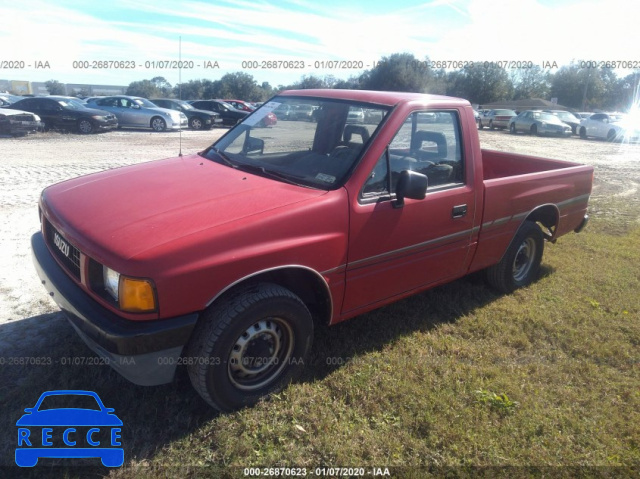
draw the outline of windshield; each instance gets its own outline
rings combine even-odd
[[[175,102],[180,105],[180,106],[186,110],[194,110],[195,108],[190,104],[185,101],[181,100],[176,100]]]
[[[59,100],[58,102],[62,107],[66,109],[73,110],[85,109],[87,107],[78,100],[68,99],[70,100],[64,99],[66,100]]]
[[[150,108],[157,108],[159,107],[147,99],[141,98],[137,98],[132,100],[135,103],[141,106],[142,106]]]
[[[506,109],[501,109],[503,110],[495,110],[495,115],[513,116],[517,116],[516,115],[515,111]]]
[[[562,111],[564,112],[557,112],[556,115],[563,120],[574,121],[577,119],[572,113]]]
[[[554,122],[558,122],[558,118],[554,115],[550,113],[540,112],[534,112],[533,114],[533,118],[537,120],[543,121]]]
[[[365,119],[359,118],[357,123],[351,122],[352,111],[360,111],[364,105],[353,102],[322,99],[287,97],[276,97],[254,112],[205,152],[205,157],[228,166],[247,170],[284,181],[326,190],[336,189],[343,184],[388,112],[390,108],[377,106],[366,106],[374,113]],[[280,121],[268,128],[259,126],[264,118],[274,111],[281,111],[292,105],[300,106],[293,111],[311,111],[309,116],[292,117],[287,121]]]

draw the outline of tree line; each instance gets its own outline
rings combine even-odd
[[[378,61],[372,69],[346,79],[340,79],[333,76],[304,75],[298,81],[288,85],[273,86],[266,82],[259,83],[252,75],[244,72],[229,73],[216,80],[204,79],[192,80],[173,86],[162,77],[132,82],[128,87],[127,94],[149,98],[164,97],[188,99],[231,98],[249,101],[264,101],[280,91],[287,89],[331,88],[400,91],[439,94],[464,98],[475,104],[483,104],[497,101],[536,98],[550,99],[555,97],[560,105],[580,110],[626,110],[631,106],[640,81],[640,69],[621,78],[610,68],[593,68],[590,62],[575,61],[560,68],[554,73],[537,65],[519,69],[507,69],[490,62],[478,62],[453,71],[431,68],[429,59],[421,60],[409,53],[395,53]]]

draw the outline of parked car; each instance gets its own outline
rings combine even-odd
[[[496,109],[488,111],[487,113],[478,116],[478,128],[481,129],[485,126],[488,126],[492,130],[496,128],[501,129],[509,128],[509,123],[511,119],[517,116],[515,111],[508,109]]]
[[[245,111],[250,113],[256,110],[258,106],[255,106],[251,103],[239,100],[222,100],[226,103],[231,105],[238,110]],[[277,124],[277,117],[272,111],[262,118],[258,125],[264,127],[273,126]]]
[[[314,109],[312,105],[308,104],[299,104],[295,105],[289,119],[294,120],[314,121],[316,118],[314,115]]]
[[[577,128],[581,120],[572,113],[567,111],[561,110],[544,110],[545,112],[550,113],[556,116],[563,122],[567,124],[571,127],[572,134],[577,134]]]
[[[0,108],[0,135],[8,135],[12,136],[25,135],[30,133],[34,133],[43,129],[43,125],[39,116],[30,112],[2,107],[4,108]]]
[[[310,353],[315,323],[332,325],[484,268],[491,286],[506,294],[537,280],[545,242],[584,229],[594,167],[570,162],[481,149],[471,106],[467,100],[413,93],[336,90],[296,90],[277,94],[263,108],[269,112],[281,104],[306,104],[325,112],[316,121],[265,129],[251,127],[257,117],[250,116],[200,153],[100,172],[48,187],[40,196],[41,230],[31,237],[34,264],[45,288],[60,306],[85,342],[130,382],[151,386],[173,381],[178,363],[185,364],[193,386],[209,405],[224,411],[251,405],[264,396],[280,391],[301,373]],[[357,125],[346,122],[351,107],[381,110],[379,124]],[[421,119],[427,112],[440,118],[436,124]]]
[[[285,104],[281,104],[272,112],[276,115],[278,119],[283,120],[292,120],[292,115],[295,109],[293,105]]]
[[[509,129],[511,133],[524,132],[534,135],[546,135],[571,136],[571,127],[562,121],[556,116],[550,113],[534,110],[525,110],[515,117],[512,118],[509,123]]]
[[[150,101],[159,107],[182,112],[187,118],[189,128],[196,130],[209,129],[215,126],[220,126],[223,120],[219,113],[215,112],[197,109],[187,102],[183,100],[171,99],[159,99],[150,99]]]
[[[0,104],[6,105],[15,103],[23,98],[22,96],[13,95],[8,93],[2,93],[4,94],[0,94]]]
[[[625,115],[616,113],[594,113],[587,119],[582,120],[578,128],[579,136],[584,139],[591,137],[605,139],[608,141],[617,141],[628,140],[635,141],[640,138],[640,125],[632,123]]]
[[[137,128],[150,128],[157,132],[161,132],[167,130],[177,130],[187,127],[188,123],[187,117],[181,112],[167,109],[159,107],[147,99],[134,96],[117,95],[104,97],[90,98],[87,102],[88,106],[110,112],[116,116],[120,127]]]
[[[376,109],[363,108],[364,116],[364,122],[372,124],[379,123],[382,118],[382,114],[383,113]]]
[[[39,116],[43,124],[43,130],[56,129],[74,131],[82,134],[86,134],[115,129],[118,125],[118,121],[114,115],[98,109],[89,108],[73,97],[61,96],[49,96],[45,97],[31,97],[25,98],[11,105],[12,109],[22,110],[34,113]]]
[[[352,107],[349,111],[347,118],[347,123],[357,123],[361,124],[364,123],[365,119],[365,114],[363,108],[357,107]]]
[[[574,115],[580,120],[589,118],[593,113],[594,112],[573,112]]]
[[[252,104],[251,103],[240,100],[231,100],[225,99],[221,101],[223,101],[231,105],[235,108],[239,110],[250,112],[254,111],[257,107]]]
[[[213,99],[215,100],[201,100],[189,101],[189,103],[198,109],[216,112],[221,116],[224,125],[232,126],[238,123],[248,116],[250,112],[239,110],[223,101]]]

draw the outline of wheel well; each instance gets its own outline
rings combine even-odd
[[[542,230],[547,240],[553,240],[555,237],[556,230],[559,220],[559,212],[557,206],[549,204],[541,206],[532,211],[524,221],[532,221],[540,224],[545,227],[547,231]]]
[[[237,290],[250,284],[263,283],[272,283],[285,287],[298,296],[308,308],[314,320],[320,324],[329,324],[332,316],[332,299],[327,284],[319,273],[303,267],[286,267],[259,273],[239,281],[214,298],[209,305],[217,302],[232,294]]]

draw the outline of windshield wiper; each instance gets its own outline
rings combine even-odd
[[[266,170],[265,167],[243,163],[236,166],[236,167],[244,171],[252,172],[291,184],[298,186],[304,187],[308,187],[308,185],[302,184],[292,179],[292,175],[288,175],[283,173]]]
[[[211,147],[211,150],[215,152],[223,161],[226,165],[231,167],[235,169],[239,168],[238,167],[226,154],[222,152],[219,148]]]

